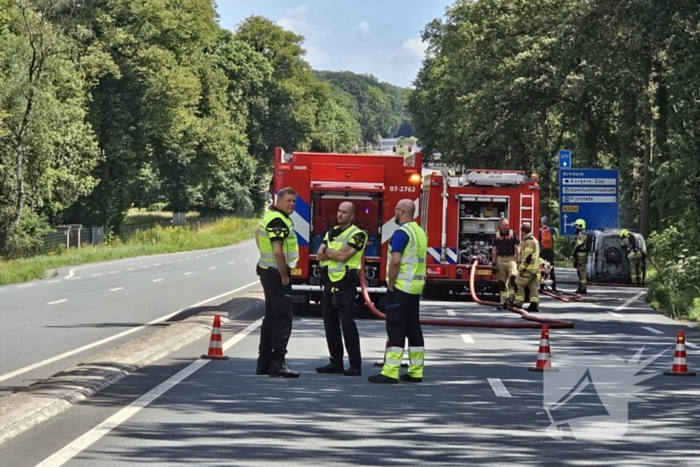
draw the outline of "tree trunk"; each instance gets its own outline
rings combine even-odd
[[[655,141],[656,141],[656,149],[657,167],[659,167],[668,160],[667,141],[668,143],[668,122],[669,110],[668,89],[667,84],[663,78],[659,84],[656,96],[656,101],[659,111]],[[661,197],[658,204],[658,228],[662,230],[666,227],[667,207],[667,203],[664,197]],[[656,187],[658,193],[663,193],[666,188],[663,184]]]
[[[593,165],[598,165],[598,150],[597,129],[593,120],[593,112],[589,105],[585,105],[583,109],[583,115],[586,126],[585,139],[585,145],[591,161]]]
[[[653,124],[652,107],[650,87],[651,63],[651,56],[647,53],[643,60],[643,90],[644,134],[643,186],[642,201],[640,220],[640,232],[646,239],[650,232],[650,219],[651,195],[650,191],[651,183],[651,167],[652,155],[653,133]]]

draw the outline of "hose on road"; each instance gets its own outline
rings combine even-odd
[[[428,326],[469,327],[504,328],[540,328],[545,325],[551,328],[574,328],[574,323],[567,321],[531,316],[526,310],[512,307],[510,311],[518,314],[524,319],[531,322],[510,322],[469,321],[463,320],[437,319],[420,319],[420,324]],[[386,315],[377,309],[371,301],[367,288],[365,274],[360,274],[360,282],[362,294],[366,306],[374,315],[383,320],[386,320]],[[470,282],[470,289],[472,300],[477,303],[488,306],[499,307],[498,303],[479,300],[476,295],[474,285],[474,280],[476,268],[476,262],[471,269]],[[360,272],[365,270],[365,259],[363,255]]]

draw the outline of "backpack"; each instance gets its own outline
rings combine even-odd
[[[552,250],[554,245],[553,244],[553,238],[552,231],[549,227],[540,229],[540,241],[542,250]]]

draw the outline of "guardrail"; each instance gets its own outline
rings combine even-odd
[[[28,257],[55,252],[62,248],[79,248],[84,245],[99,245],[103,243],[105,235],[104,227],[85,226],[73,224],[65,226],[58,226],[56,232],[42,236],[40,243],[22,256]],[[238,217],[253,218],[253,211],[243,211],[225,215],[202,217],[194,217],[185,220],[185,224],[179,226],[195,231],[205,226],[227,218]],[[119,231],[118,236],[122,241],[127,241],[134,236],[137,232],[156,228],[157,226],[163,228],[175,227],[173,219],[142,224],[122,226]]]

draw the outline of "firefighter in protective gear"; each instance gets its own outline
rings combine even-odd
[[[361,376],[361,363],[360,340],[355,320],[355,303],[363,252],[367,242],[368,234],[353,224],[356,208],[352,202],[343,202],[338,207],[337,218],[338,224],[327,232],[317,254],[323,280],[323,297],[322,301],[324,329],[330,356],[330,364],[315,369],[319,373],[341,373],[347,376]],[[345,370],[343,362],[343,340],[348,354],[349,368]]]
[[[588,260],[588,233],[586,230],[586,224],[584,219],[578,219],[574,222],[577,232],[577,236],[574,242],[573,262],[579,278],[579,285],[575,293],[580,294],[587,294],[587,275],[586,268]]]
[[[557,231],[552,227],[550,225],[550,221],[548,217],[544,216],[541,219],[541,223],[542,227],[539,229],[537,239],[539,241],[541,249],[541,257],[545,259],[550,264],[549,276],[552,282],[552,289],[555,293],[557,291],[554,267],[555,263],[554,252],[554,237]]]
[[[509,229],[509,222],[506,218],[502,218],[499,224],[499,228],[492,240],[492,264],[497,275],[500,294],[500,304],[503,309],[507,309],[510,303],[515,300],[515,292],[517,287],[515,281],[518,272],[517,265],[519,258],[519,246],[520,242],[515,233]]]
[[[534,312],[539,311],[539,281],[540,263],[539,259],[540,251],[540,246],[538,241],[534,238],[530,224],[525,223],[520,227],[523,234],[522,247],[518,269],[518,276],[516,279],[517,290],[514,307],[521,308],[525,300],[525,291],[528,290],[529,294],[530,304],[527,311]]]
[[[387,262],[387,293],[385,299],[386,329],[389,341],[385,354],[385,362],[381,372],[368,378],[369,382],[388,384],[397,383],[404,351],[405,341],[408,337],[409,366],[406,374],[400,376],[401,381],[410,382],[421,382],[423,378],[424,364],[424,340],[420,323],[420,296],[424,288],[426,275],[427,237],[422,228],[414,221],[415,207],[413,201],[406,199],[400,201],[395,209],[395,221],[399,226],[392,236],[388,251],[389,258]]]
[[[626,229],[622,229],[620,233],[622,240],[621,246],[626,255],[630,265],[631,281],[634,284],[643,284],[643,253],[635,236]]]
[[[276,204],[265,213],[255,234],[256,242],[260,255],[256,270],[262,284],[265,298],[265,313],[260,333],[259,356],[257,362],[256,374],[274,377],[288,377],[295,378],[301,375],[297,372],[292,370],[286,362],[287,345],[291,335],[293,320],[293,299],[290,275],[291,269],[296,267],[299,256],[298,242],[290,215],[295,211],[296,193],[292,188],[284,188],[278,192]]]

